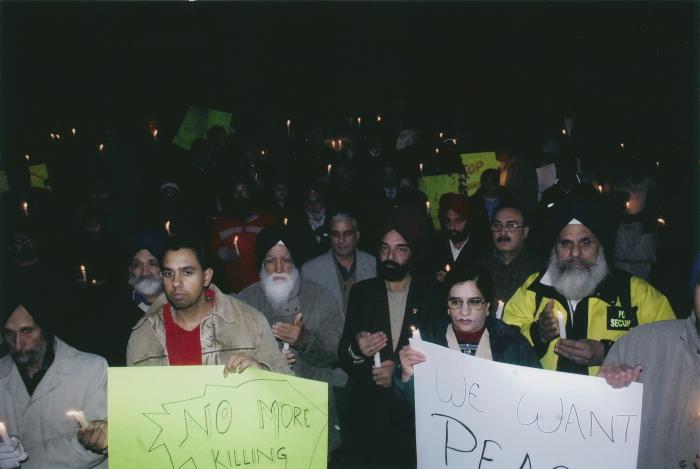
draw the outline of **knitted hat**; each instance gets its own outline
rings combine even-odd
[[[294,243],[286,226],[269,226],[261,230],[256,237],[255,248],[256,257],[259,265],[261,265],[267,254],[272,247],[281,242],[289,251],[294,260]]]

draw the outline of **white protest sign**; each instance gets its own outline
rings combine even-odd
[[[503,364],[465,355],[430,343],[411,339],[411,346],[427,355],[427,361],[415,367],[415,396],[418,469],[459,468],[564,469],[603,468],[636,468],[642,403],[642,385],[636,382],[627,388],[617,390],[610,387],[604,379]]]

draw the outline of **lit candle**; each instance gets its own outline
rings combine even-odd
[[[357,120],[358,128],[361,128],[361,124],[362,120],[361,117],[357,117]]]
[[[566,129],[562,129],[561,131],[562,135],[566,136],[567,134]]]
[[[496,318],[500,320],[501,319],[502,319],[504,307],[504,302],[500,300],[499,299],[497,309],[495,313]]]
[[[558,322],[559,334],[560,339],[566,339],[566,336],[565,321],[563,313],[560,311],[556,311],[555,314],[557,318]]]
[[[377,123],[379,123],[383,120],[382,119],[381,115],[377,114],[376,119]]]
[[[98,148],[101,155],[103,155],[104,145],[105,144],[99,144]]]
[[[73,128],[71,130],[73,136],[77,135],[76,134],[76,130],[77,129]]]
[[[330,175],[332,167],[332,164],[328,164],[327,167],[327,174]]]
[[[665,219],[661,218],[657,218],[657,222],[658,222],[660,226],[666,226],[666,222]]]
[[[602,194],[603,193],[603,189],[602,185],[599,184],[597,187],[599,192],[600,193]]]
[[[153,139],[157,139],[158,134],[158,130],[157,128],[153,128],[152,133],[152,135]]]
[[[168,235],[170,236],[172,234],[170,229],[171,223],[168,219],[165,223],[165,229]]]
[[[79,424],[82,429],[87,429],[89,425],[89,423],[84,414],[82,411],[68,411],[66,415],[72,417],[74,417]]]
[[[430,202],[428,201],[426,201],[426,206],[427,214],[430,215]]]
[[[335,151],[336,147],[336,141],[333,139],[331,143],[332,145],[332,147]]]
[[[624,149],[624,143],[621,142],[619,145],[621,149]]]
[[[55,135],[57,140],[60,140],[61,136],[60,138],[60,134],[56,133]]]
[[[419,163],[419,171],[422,175],[423,171],[423,164],[421,163]]]
[[[0,439],[2,440],[3,444],[9,448],[13,448],[12,442],[9,435],[3,422],[0,422]]]
[[[439,139],[442,139],[444,135],[443,131],[442,133],[441,131],[439,134]]]
[[[446,264],[445,267],[445,272],[449,273],[451,269],[450,264]]]
[[[266,152],[265,149],[261,149],[261,156],[265,156]]]
[[[340,139],[338,139],[338,150],[342,150],[342,140]]]
[[[28,216],[28,202],[25,201],[21,203],[22,210],[25,216]]]
[[[28,162],[30,160],[30,156],[31,155],[27,154],[26,153],[25,158]]]
[[[288,342],[284,342],[282,348],[283,352],[288,352],[290,348],[289,344]]]
[[[55,139],[55,135],[54,133],[50,133],[50,136],[53,141]]]
[[[660,161],[656,161],[656,164],[657,168],[660,167],[660,163],[662,163]]]
[[[288,219],[289,218],[285,217],[283,222],[284,226],[287,226],[288,224]]]
[[[83,282],[87,282],[86,268],[84,265],[80,265],[80,269]]]
[[[238,236],[237,234],[234,238],[234,246],[236,253],[237,256],[240,256],[238,245]]]
[[[97,280],[95,279],[93,279],[89,282],[93,285],[96,285],[97,284]]]
[[[455,146],[457,144],[457,140],[458,139],[454,138],[453,137],[452,142]]]
[[[380,353],[378,352],[377,351],[374,355],[374,367],[377,368],[381,367],[381,362]]]
[[[413,338],[417,340],[422,340],[420,333],[420,331],[418,327],[412,325],[411,327],[412,337]]]
[[[626,210],[626,212],[629,212],[630,207],[630,203],[628,200],[625,204]]]
[[[439,148],[435,148],[435,154],[439,154]]]
[[[292,136],[291,135],[291,121],[289,118],[286,122],[287,134],[288,137]]]

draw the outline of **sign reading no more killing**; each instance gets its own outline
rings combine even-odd
[[[427,355],[426,362],[415,367],[415,397],[418,469],[459,468],[568,469],[600,468],[631,469],[636,467],[641,416],[642,384],[636,383],[625,389],[612,389],[604,379],[503,364],[465,355],[430,343],[411,339],[411,346]]]
[[[132,468],[166,469],[195,468],[223,469],[247,466],[259,468],[291,468],[318,469],[326,467],[327,443],[327,387],[325,383],[252,369],[223,378],[223,366],[184,366],[178,367],[109,368],[109,463],[111,469]]]

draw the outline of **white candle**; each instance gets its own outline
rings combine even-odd
[[[495,313],[497,319],[501,320],[503,315],[504,306],[504,302],[499,300],[498,303],[497,309]]]
[[[442,132],[439,133],[439,138],[442,139],[444,135],[444,133]]]
[[[362,120],[361,117],[357,117],[357,120],[358,128],[361,128],[361,124]]]
[[[77,129],[73,128],[71,130],[73,136],[77,135],[76,134],[76,130]]]
[[[559,333],[560,339],[566,339],[566,325],[563,313],[560,311],[556,311],[555,315],[556,315],[558,322]]]
[[[237,256],[240,256],[238,245],[238,236],[237,234],[234,238],[234,248]]]
[[[284,342],[283,345],[282,349],[284,352],[288,352],[290,348],[290,346],[288,342]]]
[[[419,163],[419,170],[422,175],[423,172],[423,164],[421,163]]]
[[[28,201],[27,203],[26,201],[22,203],[22,209],[25,216],[28,216]]]
[[[378,352],[377,351],[374,355],[374,367],[376,368],[381,367],[381,362],[380,353]]]
[[[439,154],[439,148],[436,147],[434,150],[435,154]]]
[[[28,162],[30,160],[30,156],[29,154],[25,154],[25,158]]]
[[[376,117],[376,120],[378,123],[382,121],[382,119],[381,115],[378,114]]]
[[[154,139],[157,139],[158,133],[158,129],[156,128],[154,128],[152,132],[152,135]]]
[[[99,144],[98,148],[101,155],[103,155],[104,145],[105,144]]]
[[[288,224],[288,219],[289,218],[285,217],[283,222],[284,226],[287,226]]]
[[[80,265],[80,269],[83,282],[87,282],[86,268],[84,265]]]
[[[327,174],[330,175],[332,167],[332,164],[328,164],[327,167]]]
[[[430,202],[428,201],[426,201],[426,208],[427,214],[429,217],[430,213]]]
[[[168,235],[170,236],[171,234],[171,230],[170,228],[171,224],[169,220],[167,220],[165,224],[165,229]]]
[[[81,427],[82,429],[86,429],[89,425],[89,423],[84,414],[82,411],[68,411],[66,415],[69,416],[74,417]]]
[[[422,340],[419,328],[415,326],[411,326],[412,338],[416,339],[417,340]]]
[[[9,435],[3,422],[0,422],[0,439],[2,440],[3,444],[9,448],[13,448],[12,442]]]

